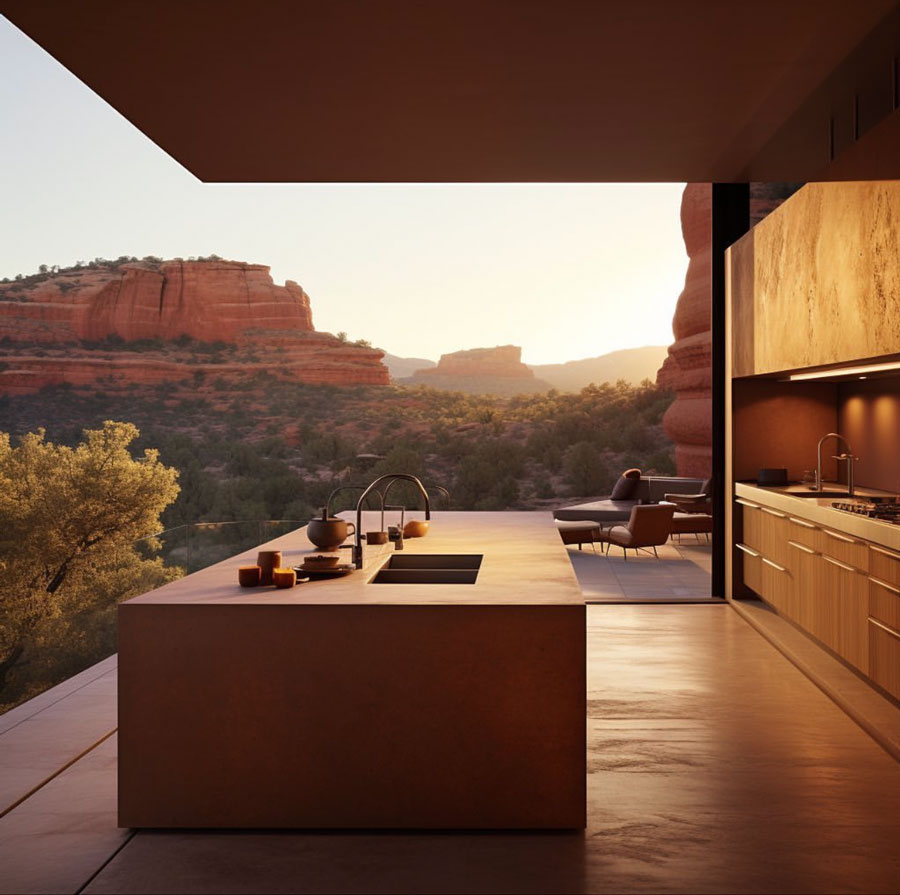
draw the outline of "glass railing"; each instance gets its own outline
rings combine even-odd
[[[134,545],[135,550],[144,558],[160,557],[166,567],[176,567],[182,569],[184,574],[190,574],[229,558],[305,525],[306,521],[290,520],[253,520],[247,521],[206,522],[177,526],[138,540]]]
[[[116,652],[116,607],[118,603],[155,589],[166,582],[200,570],[302,527],[306,521],[280,519],[197,523],[177,526],[140,539],[114,556],[98,562],[94,575],[84,577],[83,587],[92,589],[84,593],[68,593],[61,603],[60,613],[48,621],[46,629],[27,643],[21,661],[7,671],[0,684],[0,713],[7,711],[106,659]],[[104,595],[98,601],[98,590]]]

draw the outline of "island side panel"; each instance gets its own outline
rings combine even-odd
[[[247,605],[153,605],[125,603],[119,613],[119,823],[131,827],[460,828],[584,828],[586,820],[585,615],[584,605],[377,605],[373,606]]]

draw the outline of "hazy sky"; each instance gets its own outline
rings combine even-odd
[[[396,354],[436,359],[443,352],[501,344],[521,344],[526,363],[550,363],[598,355],[615,349],[671,342],[671,319],[687,265],[679,224],[680,184],[625,185],[479,184],[396,185],[392,184],[202,184],[6,20],[0,17],[0,277],[35,272],[40,264],[68,266],[78,260],[125,255],[196,256],[209,254],[270,265],[275,282],[296,279],[310,295],[315,325],[319,330],[345,331]]]

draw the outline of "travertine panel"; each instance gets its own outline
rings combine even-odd
[[[900,354],[900,181],[808,184],[734,245],[731,250],[733,318],[733,376],[743,376]]]

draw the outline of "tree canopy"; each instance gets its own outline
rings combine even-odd
[[[10,672],[31,646],[39,644],[46,650],[48,633],[85,639],[98,615],[110,611],[117,602],[178,576],[178,569],[166,569],[159,559],[145,559],[132,549],[135,540],[160,531],[160,514],[178,496],[177,471],[160,463],[157,450],[147,449],[135,459],[128,448],[140,433],[132,423],[106,421],[99,429],[83,431],[83,440],[73,447],[47,442],[44,430],[22,436],[14,447],[8,434],[0,432],[0,702],[7,702],[2,693]],[[66,623],[78,617],[78,629]]]

